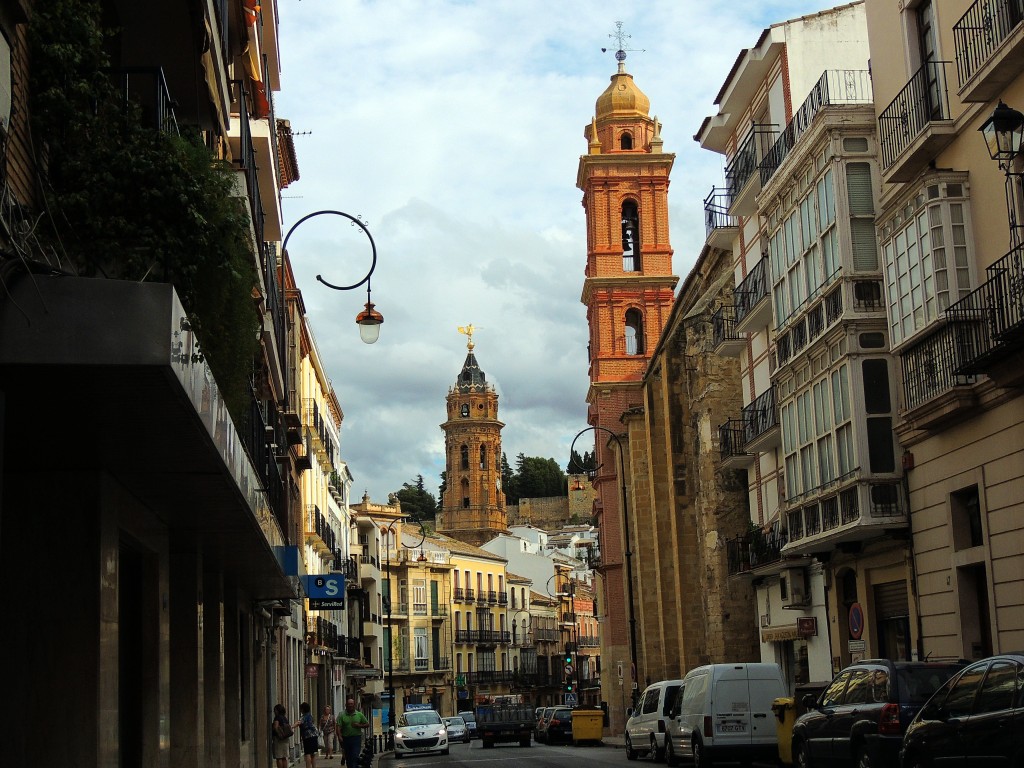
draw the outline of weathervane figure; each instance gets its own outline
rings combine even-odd
[[[631,35],[625,34],[622,29],[623,25],[623,21],[616,21],[616,32],[608,35],[609,37],[617,40],[618,48],[615,53],[615,57],[619,65],[619,72],[624,71],[624,64],[627,55],[627,51],[640,52],[645,52],[645,49],[630,49],[625,47],[625,42],[631,38]],[[606,52],[608,48],[601,48],[601,52]]]
[[[470,323],[467,326],[458,326],[458,332],[467,336],[467,348],[470,352],[475,348],[472,339],[473,334],[476,329],[474,325]]]

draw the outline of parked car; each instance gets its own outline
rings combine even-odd
[[[478,737],[476,716],[474,711],[462,711],[458,713],[464,720],[471,739]]]
[[[943,764],[973,766],[1020,766],[1024,764],[1024,654],[1005,654],[991,657],[969,665],[945,683],[925,704],[908,727],[900,751],[901,765],[907,768],[925,768]]]
[[[545,743],[550,745],[562,743],[573,743],[572,720],[572,709],[568,707],[555,707],[545,725]]]
[[[449,745],[447,731],[441,717],[435,710],[424,709],[420,710],[407,711],[399,717],[394,738],[394,757],[399,758],[411,753],[421,753],[438,752],[443,755],[449,754]]]
[[[854,765],[861,766],[896,766],[903,736],[911,721],[928,699],[965,665],[961,662],[909,662],[873,659],[860,661],[842,670],[816,700],[804,701],[807,710],[794,724],[792,739],[793,758],[797,767]]]
[[[781,669],[776,663],[724,663],[700,666],[688,672],[669,714],[665,744],[665,759],[675,765],[681,757],[691,761],[699,768],[718,760],[739,760],[747,764],[756,759],[775,761],[778,757],[777,722],[771,707],[775,699],[786,695],[787,690]]]
[[[656,761],[664,760],[667,728],[667,719],[683,680],[675,679],[657,682],[648,686],[637,701],[636,709],[630,713],[625,730],[625,746],[627,759],[634,760],[641,755],[652,755]]]
[[[459,741],[468,743],[472,740],[465,720],[460,716],[448,717],[443,718],[448,735],[449,742],[454,742]]]
[[[547,726],[557,707],[548,707],[544,708],[538,721],[535,733],[535,740],[542,743],[547,743],[547,737],[546,732]]]

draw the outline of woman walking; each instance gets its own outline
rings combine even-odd
[[[318,734],[316,724],[311,713],[311,708],[309,702],[302,702],[299,707],[300,719],[295,725],[299,728],[300,736],[303,746],[304,760],[306,768],[316,768],[316,758],[319,750],[318,745]]]
[[[272,725],[273,735],[273,755],[277,768],[288,768],[289,744],[293,729],[288,720],[285,708],[282,704],[275,704],[274,709],[274,717]]]
[[[323,735],[325,755],[325,759],[331,759],[335,750],[336,728],[336,722],[331,705],[326,705],[323,710],[323,713],[320,719],[320,729]]]

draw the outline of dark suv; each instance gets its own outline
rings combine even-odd
[[[965,665],[961,662],[908,662],[875,659],[861,661],[842,670],[816,700],[809,695],[803,703],[808,711],[795,722],[792,738],[794,762],[801,768],[812,766],[896,766],[901,742],[908,725],[932,694]]]

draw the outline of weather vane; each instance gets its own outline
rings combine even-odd
[[[619,64],[621,69],[624,65],[627,53],[627,51],[640,52],[645,52],[645,49],[631,49],[625,47],[627,40],[631,39],[631,35],[625,34],[622,29],[623,25],[623,21],[616,21],[616,32],[608,35],[609,37],[617,40],[618,47],[615,53],[615,57]],[[607,52],[608,48],[602,47],[600,51]]]
[[[477,328],[471,323],[467,325],[458,327],[458,332],[467,336],[467,349],[471,351],[475,348],[472,339],[472,335]]]

